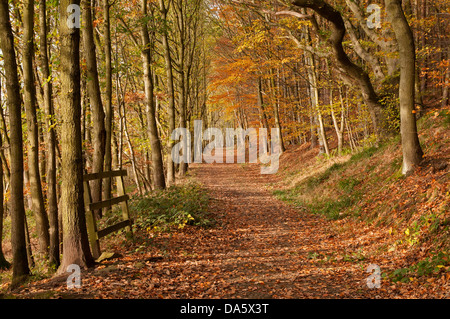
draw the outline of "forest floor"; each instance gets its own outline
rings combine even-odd
[[[322,214],[312,214],[306,205],[294,205],[288,201],[280,199],[280,189],[295,191],[296,196],[302,192],[302,188],[292,188],[313,176],[311,192],[322,198],[330,196],[328,188],[335,189],[342,184],[349,190],[347,174],[357,174],[355,161],[345,156],[326,162],[317,160],[315,151],[308,151],[306,146],[291,148],[283,156],[279,175],[261,175],[258,164],[192,164],[189,179],[202,184],[210,196],[208,211],[215,223],[210,227],[189,226],[156,236],[149,245],[137,246],[136,242],[119,236],[113,236],[107,250],[121,254],[116,258],[102,261],[95,269],[83,270],[81,288],[68,290],[66,286],[66,276],[47,278],[29,283],[4,296],[10,298],[113,298],[117,299],[150,298],[155,299],[242,298],[261,299],[280,298],[450,298],[450,269],[447,252],[449,215],[448,206],[450,197],[448,191],[450,165],[441,165],[449,162],[448,129],[427,132],[429,139],[446,142],[438,147],[428,149],[428,154],[439,161],[435,164],[426,162],[416,175],[405,178],[397,177],[398,166],[390,164],[400,154],[396,143],[374,155],[358,158],[361,178],[380,185],[376,192],[369,201],[364,196],[345,204],[348,211],[378,210],[383,217],[383,206],[390,217],[381,222],[371,222],[350,216],[341,218],[328,218]],[[394,221],[409,222],[404,216],[410,207],[418,217],[426,209],[434,212],[434,233],[424,229],[416,229]],[[379,265],[382,274],[381,287],[369,289],[367,279],[372,273],[368,271],[370,265]],[[363,192],[364,180],[357,183],[350,180],[351,187]],[[437,246],[432,239],[442,238],[445,245]],[[408,204],[414,193],[418,195],[413,204]],[[430,261],[426,261],[426,256],[441,256]],[[388,174],[383,183],[378,180],[384,173]],[[425,238],[422,245],[417,244],[422,234]],[[340,177],[343,184],[333,179],[335,175]],[[432,247],[440,249],[440,255],[433,251]],[[403,280],[393,280],[392,273]],[[392,170],[383,167],[380,163],[386,163]],[[416,276],[418,269],[426,274]],[[395,198],[403,200],[397,206]],[[351,163],[345,171],[345,163]],[[333,203],[339,206],[338,200]]]
[[[209,164],[192,167],[193,177],[203,184],[209,192],[211,199],[209,210],[216,221],[216,226],[208,229],[190,228],[162,237],[146,252],[139,251],[114,260],[105,261],[95,270],[82,273],[82,289],[68,291],[65,285],[65,278],[47,280],[28,286],[19,292],[22,297],[129,298],[331,298],[373,298],[386,296],[386,291],[369,289],[366,283],[367,274],[362,264],[342,260],[328,264],[313,256],[319,252],[325,255],[335,254],[341,245],[331,222],[325,221],[322,217],[299,212],[289,205],[275,198],[267,188],[267,183],[275,177],[261,175],[259,166],[255,164]],[[346,250],[346,254],[358,252],[358,243],[356,238],[353,243],[347,243],[353,250]]]

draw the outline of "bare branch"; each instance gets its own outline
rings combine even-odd
[[[280,38],[285,38],[293,40],[298,48],[305,51],[309,52],[321,58],[326,58],[330,56],[330,52],[321,52],[317,50],[313,47],[309,45],[307,45],[303,43],[291,33],[289,33],[289,36],[282,37]]]
[[[289,15],[302,19],[312,19],[313,17],[312,15],[302,14],[298,12],[294,11],[290,11],[284,10],[286,11],[281,11],[273,13],[276,15]]]

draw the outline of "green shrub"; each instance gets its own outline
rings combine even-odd
[[[169,231],[175,228],[181,229],[188,225],[192,225],[206,227],[212,225],[213,221],[209,219],[207,211],[209,198],[205,190],[198,184],[191,183],[186,185],[178,186],[173,186],[166,190],[161,191],[157,191],[145,197],[139,197],[130,202],[130,209],[133,215],[136,216],[136,226],[149,232],[156,232]]]
[[[426,259],[421,261],[414,265],[405,268],[397,269],[390,274],[392,281],[409,282],[411,277],[417,277],[435,275],[443,271],[449,271],[449,267],[450,263],[449,256],[448,252],[441,251]]]

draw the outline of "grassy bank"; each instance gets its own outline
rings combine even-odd
[[[353,155],[329,160],[325,160],[304,150],[291,152],[282,158],[281,182],[272,186],[273,192],[277,197],[294,205],[303,213],[317,214],[335,222],[337,232],[344,234],[354,233],[359,226],[378,235],[364,249],[366,255],[374,259],[395,259],[396,263],[391,263],[385,275],[395,281],[413,282],[417,277],[430,276],[438,276],[447,273],[450,278],[449,254],[450,250],[450,124],[450,110],[436,112],[430,112],[419,121],[420,140],[426,156],[414,175],[406,177],[401,174],[402,155],[399,136],[394,137],[379,146],[368,147]],[[289,169],[289,163],[296,157],[306,157],[299,161],[302,165]]]

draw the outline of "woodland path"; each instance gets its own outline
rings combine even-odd
[[[211,238],[210,244],[213,252],[208,253],[229,285],[228,289],[218,290],[215,296],[229,298],[342,298],[375,297],[374,291],[367,288],[366,281],[367,273],[351,264],[322,263],[319,256],[331,256],[343,248],[336,241],[332,224],[321,217],[302,212],[276,198],[267,187],[275,175],[260,175],[260,166],[249,164],[214,164],[197,166],[193,169],[196,179],[203,183],[210,192],[212,198],[211,209],[222,219],[222,225]],[[225,245],[219,245],[222,240]]]
[[[358,238],[341,240],[332,223],[321,217],[302,212],[275,198],[267,186],[276,177],[261,174],[257,164],[195,164],[190,171],[194,179],[204,184],[208,190],[211,198],[210,211],[217,223],[214,227],[205,229],[190,227],[157,240],[156,245],[135,253],[126,253],[123,257],[105,262],[94,271],[83,273],[82,289],[67,291],[61,281],[58,287],[41,287],[42,291],[55,290],[58,296],[98,298],[209,298],[249,298],[253,299],[288,298],[377,298],[382,291],[369,289],[366,284],[368,261],[360,262],[338,258],[344,254],[351,255],[359,250]],[[338,260],[329,260],[333,255]]]

